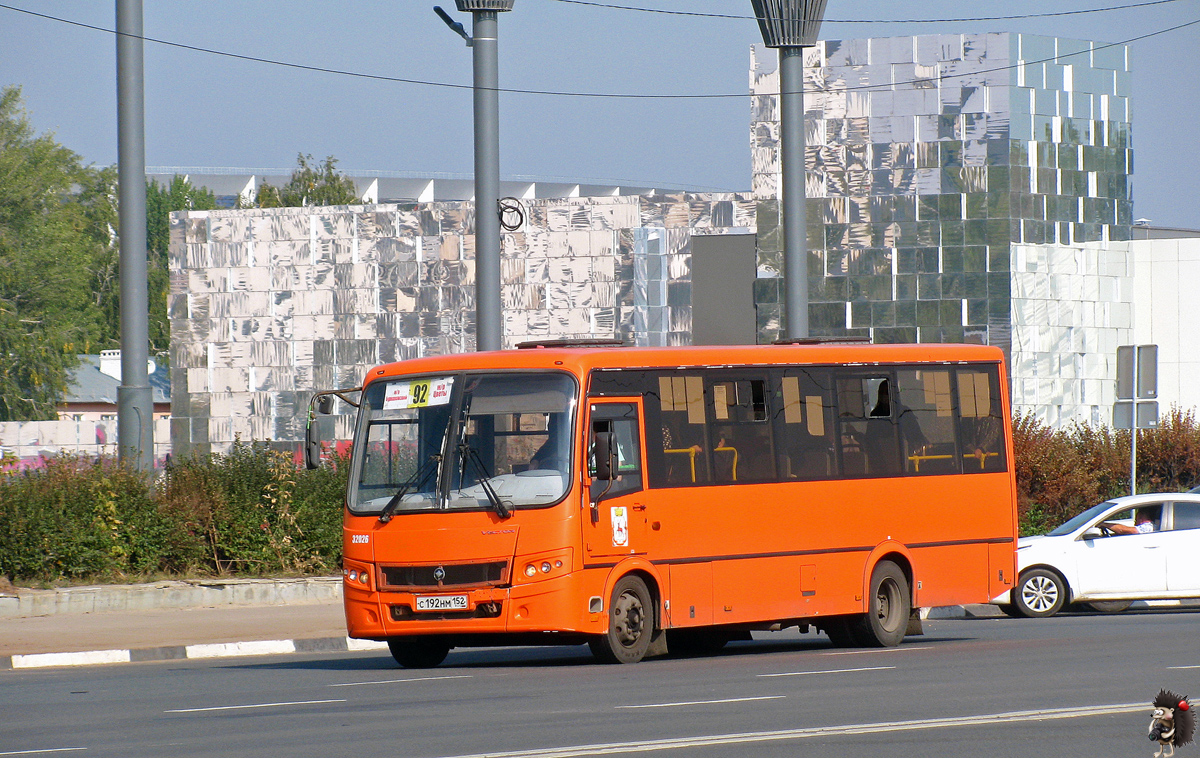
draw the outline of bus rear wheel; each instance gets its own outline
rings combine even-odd
[[[876,566],[871,577],[868,612],[854,618],[850,623],[850,632],[855,641],[863,647],[894,647],[900,644],[906,634],[911,610],[911,597],[908,580],[899,566],[889,561],[883,561]]]
[[[589,646],[594,656],[600,661],[606,663],[636,663],[644,657],[649,647],[654,631],[654,611],[650,593],[643,579],[633,575],[628,575],[619,580],[614,587],[608,609],[608,631],[604,634],[598,635],[589,640]]]
[[[444,661],[451,647],[450,643],[441,638],[413,636],[387,639],[387,643],[392,656],[398,664],[406,668],[418,669],[435,667]]]

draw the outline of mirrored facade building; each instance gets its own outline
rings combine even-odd
[[[977,342],[1000,346],[1009,355],[1013,407],[1053,424],[1074,420],[1108,423],[1115,394],[1115,352],[1132,338],[1130,78],[1126,47],[1018,34],[966,34],[820,42],[805,53],[810,322],[814,336],[866,335],[878,342]],[[383,362],[474,349],[474,204],[419,195],[410,202],[324,208],[198,211],[173,214],[171,250],[171,437],[176,452],[222,452],[238,437],[294,450],[303,433],[306,404],[313,390],[357,386],[368,368]],[[638,345],[717,344],[774,340],[783,322],[776,52],[755,45],[751,55],[751,192],[740,194],[646,193],[589,197],[521,195],[524,217],[516,230],[502,234],[502,297],[505,346],[544,338],[617,337]],[[350,407],[341,407],[326,438],[350,437]]]
[[[1132,311],[1130,241],[1132,159],[1129,54],[1127,46],[1008,33],[947,35],[824,41],[805,51],[806,179],[811,331],[815,335],[862,335],[880,342],[979,342],[1001,346],[1009,354],[1014,407],[1055,423],[1068,419],[1107,422],[1111,410],[1116,346],[1131,339]],[[759,199],[756,301],[760,338],[777,336],[783,322],[781,237],[778,216],[779,142],[777,53],[755,45],[751,69],[753,193]]]
[[[171,321],[172,438],[176,452],[222,452],[236,439],[266,441],[291,450],[303,436],[308,399],[316,388],[358,387],[368,369],[383,362],[475,349],[474,210],[470,202],[451,202],[339,207],[201,211],[172,214],[170,315]],[[521,227],[502,236],[502,302],[505,347],[536,339],[614,337],[639,345],[689,345],[693,338],[693,252],[707,236],[749,240],[742,257],[752,264],[755,202],[748,194],[694,195],[682,194],[526,200]],[[349,439],[351,409],[343,406],[326,438]],[[744,289],[748,306],[754,271],[749,264]],[[708,244],[710,259],[719,258],[723,246]],[[752,328],[753,310],[747,307],[745,321]]]

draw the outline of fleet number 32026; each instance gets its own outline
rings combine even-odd
[[[369,535],[365,534],[352,534],[351,537],[351,544],[369,544]]]

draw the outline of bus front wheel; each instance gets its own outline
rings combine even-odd
[[[863,647],[894,647],[900,644],[906,634],[911,608],[911,597],[908,580],[899,566],[889,561],[878,563],[871,576],[868,612],[855,618],[850,624],[852,637]]]
[[[392,656],[398,664],[406,668],[430,668],[435,667],[444,661],[451,647],[449,643],[442,638],[413,636],[387,639],[387,643]]]
[[[613,590],[608,609],[608,628],[606,634],[598,635],[589,640],[589,646],[594,656],[600,661],[606,663],[636,663],[644,657],[649,647],[654,631],[654,611],[650,592],[642,578],[629,574],[618,581]]]

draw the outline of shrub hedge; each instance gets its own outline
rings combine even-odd
[[[0,575],[17,582],[97,581],[169,576],[247,576],[332,573],[339,567],[341,555],[341,504],[346,482],[345,464],[312,471],[296,468],[291,455],[240,441],[227,454],[182,460],[156,475],[141,474],[104,457],[98,461],[65,455],[49,460],[43,469],[0,475]]]
[[[341,503],[346,483],[346,460],[313,472],[297,468],[291,456],[259,444],[236,443],[227,454],[181,460],[153,477],[135,472],[107,458],[96,461],[63,455],[36,471],[0,474],[0,576],[17,582],[106,581],[164,576],[246,576],[334,573],[341,558]],[[1080,424],[1054,431],[1029,415],[1014,418],[1014,448],[1021,533],[1041,533],[1100,500],[1128,493],[1130,432]],[[1180,491],[1200,483],[1200,427],[1194,413],[1172,408],[1157,429],[1138,432],[1138,491]]]

